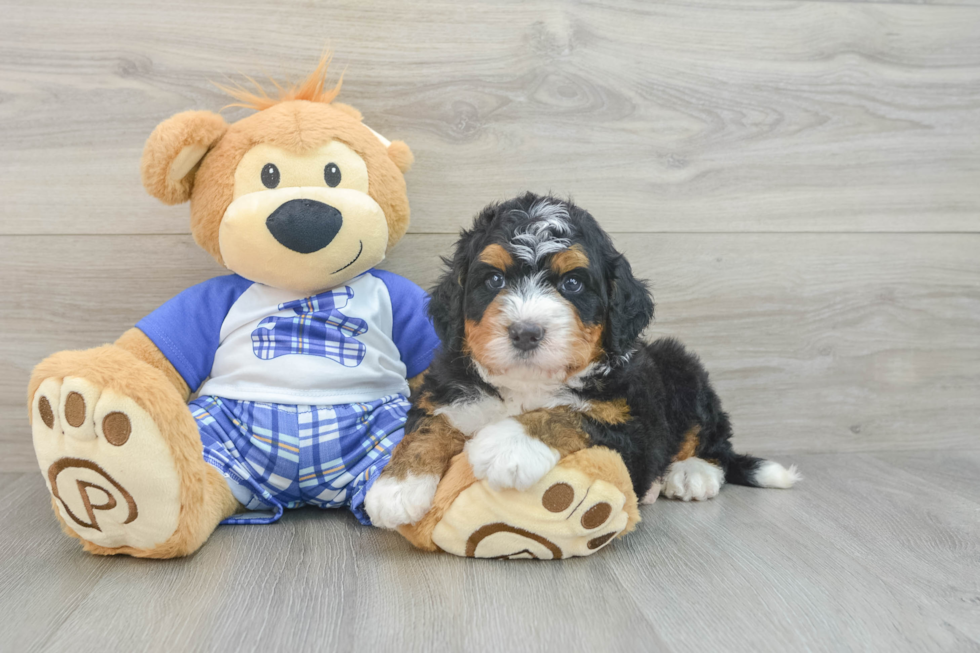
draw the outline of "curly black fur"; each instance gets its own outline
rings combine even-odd
[[[700,427],[695,455],[721,466],[728,482],[744,485],[757,485],[754,472],[764,460],[734,453],[731,445],[732,427],[699,359],[671,337],[646,344],[639,337],[653,319],[654,301],[646,283],[636,278],[626,258],[615,249],[611,239],[588,212],[569,202],[529,193],[506,202],[490,204],[477,216],[471,229],[462,231],[451,258],[443,259],[447,269],[431,292],[430,313],[443,345],[428,373],[421,390],[434,405],[447,405],[487,396],[501,396],[480,374],[467,352],[464,327],[465,319],[478,320],[492,298],[482,284],[470,278],[481,273],[480,254],[489,244],[510,244],[520,229],[526,228],[532,207],[545,200],[567,209],[568,242],[582,248],[590,259],[586,291],[569,299],[584,324],[602,326],[602,354],[568,390],[584,402],[604,402],[625,399],[630,411],[627,422],[614,425],[587,418],[584,423],[592,444],[605,446],[619,452],[628,468],[637,494],[642,497],[667,470],[692,428]],[[528,275],[542,268],[522,262],[507,274]],[[408,432],[426,411],[416,407],[409,415]]]

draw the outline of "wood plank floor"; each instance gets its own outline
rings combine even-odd
[[[58,530],[40,474],[0,474],[0,486],[6,499],[0,511],[0,594],[0,643],[9,651],[233,651],[237,650],[510,651],[978,651],[980,643],[980,453],[802,454],[793,456],[807,478],[790,492],[726,487],[718,498],[700,505],[661,500],[645,508],[639,530],[593,557],[556,563],[476,561],[417,552],[392,533],[361,527],[345,512],[296,511],[269,527],[221,527],[199,553],[189,559],[165,562],[88,556]]]

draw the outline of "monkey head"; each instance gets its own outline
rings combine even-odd
[[[191,201],[191,231],[197,243],[228,269],[252,281],[309,295],[332,288],[377,265],[404,234],[409,224],[409,207],[403,174],[412,165],[412,153],[403,141],[388,141],[362,123],[361,114],[353,107],[333,102],[341,85],[325,90],[326,56],[312,75],[297,87],[281,90],[278,98],[240,88],[228,90],[243,105],[258,111],[230,125],[218,114],[208,111],[191,111],[178,114],[159,124],[146,142],[141,165],[143,183],[148,192],[168,205]]]

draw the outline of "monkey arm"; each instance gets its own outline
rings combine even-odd
[[[118,347],[127,351],[142,361],[161,371],[179,392],[185,401],[190,397],[191,391],[188,385],[176,369],[153,342],[140,330],[136,328],[130,328],[114,344]]]

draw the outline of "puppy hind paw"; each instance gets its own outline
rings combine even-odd
[[[696,457],[674,462],[668,468],[661,493],[666,497],[686,501],[694,500],[699,501],[710,499],[717,495],[724,482],[724,472],[720,467]]]

